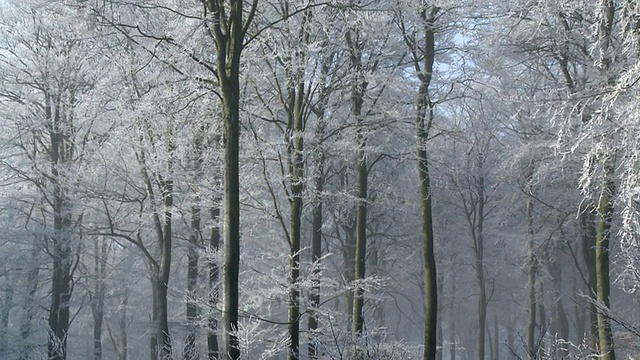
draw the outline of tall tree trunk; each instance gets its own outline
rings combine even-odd
[[[598,206],[598,218],[595,253],[596,259],[597,303],[605,309],[610,309],[609,247],[610,237],[610,230],[613,213],[612,198],[615,190],[612,178],[613,174],[613,169],[608,158],[603,161],[603,184]],[[615,354],[613,348],[613,338],[610,321],[604,310],[598,310],[597,314],[598,334],[598,340],[600,355],[604,360],[615,360]]]
[[[582,209],[580,214],[581,226],[582,253],[587,273],[587,280],[588,294],[590,298],[595,298],[597,293],[596,264],[595,249],[596,251],[596,210],[591,206],[587,206]],[[597,349],[598,335],[597,310],[595,304],[590,301],[581,305],[588,308],[589,334],[588,340],[590,345],[593,350]]]
[[[239,165],[240,105],[240,63],[245,33],[254,15],[257,1],[254,1],[245,21],[244,19],[243,0],[205,0],[206,12],[211,21],[208,25],[216,45],[217,57],[217,75],[222,103],[223,153],[223,166],[224,180],[223,199],[224,216],[223,220],[224,256],[222,274],[223,296],[222,322],[223,340],[223,356],[229,359],[236,360],[240,358],[239,340],[237,335],[238,325],[240,250]]]
[[[538,261],[535,254],[535,241],[533,227],[533,201],[532,203],[533,190],[531,185],[532,169],[526,176],[526,195],[527,193],[526,204],[527,234],[528,240],[528,286],[528,307],[529,313],[527,325],[527,332],[526,351],[529,359],[537,359],[536,327],[537,307],[536,277],[537,275]]]
[[[62,204],[63,200],[60,198],[56,201],[61,206],[56,206],[57,210],[54,219],[55,234],[53,240],[53,273],[52,282],[51,303],[49,319],[49,325],[50,331],[48,345],[48,355],[50,360],[62,360],[66,359],[67,349],[67,337],[70,321],[70,314],[69,303],[71,298],[72,254],[69,236],[71,225],[71,220],[68,215],[62,215],[64,208]]]
[[[615,193],[613,159],[612,154],[606,154],[602,160],[602,187],[597,210],[598,218],[595,247],[597,303],[606,310],[610,309],[610,277],[609,255],[610,229],[613,216],[613,197]],[[615,86],[616,80],[610,73],[611,60],[609,56],[611,35],[615,11],[615,0],[600,0],[600,10],[598,28],[599,67],[609,86]],[[615,355],[613,347],[613,336],[610,321],[603,309],[599,309],[597,313],[599,351],[602,359],[607,360],[615,360]]]
[[[443,342],[444,342],[443,337],[444,336],[443,331],[443,315],[441,311],[437,315],[437,334],[436,332],[437,340],[437,345],[436,360],[442,360],[443,358],[444,349]],[[445,283],[442,274],[438,274],[438,294],[444,294],[443,290]]]
[[[149,347],[150,345],[150,360],[158,360],[159,355],[158,351],[159,345],[158,316],[159,318],[158,291],[158,282],[156,279],[157,275],[153,271],[151,275],[152,295],[152,309],[151,320],[154,325],[154,329],[151,333]]]
[[[290,247],[289,262],[289,280],[290,286],[288,304],[288,321],[289,343],[288,360],[298,360],[300,353],[300,341],[299,337],[300,331],[300,291],[299,287],[301,232],[304,182],[304,132],[306,121],[306,113],[307,101],[305,93],[305,86],[304,71],[300,70],[293,72],[288,71],[288,97],[289,103],[285,105],[288,116],[287,128],[285,134],[287,145],[287,161],[290,183],[290,206],[289,243]],[[304,13],[304,17],[298,40],[302,43],[309,43],[309,35],[307,28],[311,15],[311,9],[307,9]],[[303,52],[299,52],[300,61],[307,62]]]
[[[456,279],[452,277],[451,282],[451,290],[449,304],[449,360],[456,360],[457,341],[456,339],[455,320],[456,311],[455,307]]]
[[[363,305],[364,301],[364,290],[361,284],[365,277],[366,265],[366,241],[368,182],[368,171],[365,146],[366,146],[366,132],[364,128],[364,119],[362,112],[364,97],[368,86],[368,82],[365,76],[362,61],[362,44],[359,31],[354,28],[347,30],[346,39],[350,54],[350,64],[352,68],[351,91],[351,113],[355,121],[356,129],[356,140],[357,144],[356,157],[357,192],[356,199],[356,235],[354,283],[352,329],[352,336],[358,349],[357,342],[363,331],[364,323]]]
[[[309,296],[310,308],[311,312],[308,323],[308,329],[310,333],[310,340],[308,346],[308,354],[310,359],[314,360],[318,359],[318,354],[316,346],[316,331],[318,328],[318,309],[320,302],[320,260],[322,256],[322,247],[323,203],[322,194],[324,190],[324,184],[325,180],[324,173],[325,154],[322,145],[322,140],[324,136],[326,124],[324,117],[324,103],[317,115],[317,125],[314,137],[314,155],[315,173],[313,181],[314,185],[314,200],[312,212],[312,259],[313,263],[312,278],[312,288]],[[323,73],[325,73],[327,66],[323,66]],[[325,101],[326,95],[320,101]]]
[[[493,338],[494,342],[494,353],[493,360],[499,360],[500,356],[500,342],[499,325],[498,318],[497,314],[494,314],[494,334]]]
[[[191,229],[189,239],[189,248],[187,256],[187,300],[186,309],[187,335],[185,341],[185,346],[183,350],[183,359],[188,360],[199,358],[196,343],[196,324],[199,313],[199,309],[197,303],[197,284],[198,280],[199,260],[198,247],[202,244],[201,227],[201,209],[194,205],[191,209]]]
[[[485,215],[484,211],[485,205],[485,190],[484,163],[485,159],[483,153],[478,155],[477,194],[477,204],[472,213],[467,214],[468,217],[475,213],[475,221],[470,222],[471,230],[474,234],[473,238],[474,242],[474,249],[476,257],[476,278],[479,290],[478,303],[478,327],[477,350],[477,359],[483,360],[485,356],[485,335],[487,326],[486,322],[487,314],[487,301],[486,287],[484,273],[484,223]]]
[[[413,62],[418,74],[420,84],[415,104],[416,113],[415,126],[417,144],[417,156],[420,193],[422,232],[422,249],[425,283],[425,308],[424,347],[423,360],[434,360],[436,356],[437,338],[437,293],[438,292],[436,266],[434,252],[434,237],[433,230],[431,190],[427,151],[427,142],[434,116],[434,104],[431,100],[429,92],[435,58],[435,18],[440,8],[433,6],[421,8],[420,15],[424,23],[424,42],[422,64],[419,58],[414,56]],[[415,50],[417,44],[408,44]]]
[[[219,226],[220,208],[216,206],[210,209],[212,225],[210,236],[209,249],[211,255],[209,262],[209,289],[210,293],[209,300],[209,305],[211,309],[216,309],[219,298],[219,266],[214,254],[218,253],[220,245],[220,235]],[[217,334],[218,330],[218,319],[212,310],[208,320],[208,333],[207,338],[208,360],[219,360],[219,347]]]

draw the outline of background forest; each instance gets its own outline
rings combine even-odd
[[[640,5],[634,0],[500,1],[354,0],[1,0],[0,19],[0,359],[535,359],[640,358],[640,185]]]

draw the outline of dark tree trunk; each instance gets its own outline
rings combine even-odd
[[[209,315],[207,340],[208,356],[208,360],[219,360],[219,348],[217,332],[218,332],[218,321],[216,316],[213,312]],[[209,305],[211,309],[215,309],[217,307],[219,296],[219,266],[214,256],[211,256],[209,263],[209,289],[210,293],[209,300]],[[220,245],[220,233],[218,224],[220,215],[220,207],[215,207],[210,210],[211,220],[213,224],[210,235],[209,250],[212,255],[218,253]]]
[[[196,342],[196,324],[199,313],[199,309],[197,303],[197,289],[199,258],[198,248],[202,244],[201,227],[201,209],[195,206],[191,208],[191,232],[189,238],[189,248],[187,256],[187,300],[186,309],[187,335],[185,341],[185,346],[183,350],[183,358],[186,360],[198,359],[198,354]]]
[[[309,317],[308,328],[310,335],[310,341],[308,345],[308,354],[310,359],[314,360],[318,358],[315,339],[315,332],[318,328],[318,317],[317,312],[320,302],[320,260],[322,256],[322,246],[323,204],[322,193],[324,190],[324,166],[325,158],[321,143],[324,136],[325,126],[324,115],[322,113],[318,115],[318,122],[315,135],[314,146],[316,155],[315,162],[314,193],[314,202],[312,212],[312,259],[313,263],[312,280],[312,289],[309,296],[311,312]]]
[[[217,57],[217,75],[222,103],[223,157],[223,171],[224,175],[223,196],[224,217],[223,221],[224,237],[223,247],[224,257],[222,273],[223,299],[222,317],[223,357],[234,360],[240,359],[239,341],[236,333],[238,329],[240,248],[239,167],[240,105],[240,63],[246,29],[254,15],[256,2],[251,6],[245,23],[244,19],[243,0],[206,0],[205,5],[211,21],[209,27],[216,45]]]
[[[603,188],[600,196],[598,208],[598,219],[595,249],[597,302],[607,310],[610,308],[610,277],[609,254],[610,230],[613,213],[612,197],[615,190],[612,178],[613,174],[613,169],[609,158],[603,162]],[[610,319],[604,311],[597,310],[598,340],[600,355],[604,360],[615,360],[615,355],[613,345],[613,336],[611,328]]]
[[[536,340],[537,295],[536,288],[538,261],[535,254],[535,243],[533,227],[533,204],[532,200],[533,192],[531,185],[532,170],[526,175],[526,194],[528,195],[526,199],[526,211],[529,260],[528,261],[528,311],[529,309],[527,328],[526,352],[529,359],[536,359],[538,350]]]
[[[581,228],[582,252],[585,265],[586,266],[588,294],[590,298],[595,298],[597,291],[596,268],[596,259],[595,255],[596,243],[596,226],[595,209],[591,206],[581,209]],[[594,351],[597,347],[598,332],[597,315],[597,310],[593,302],[584,302],[581,306],[588,308],[589,334],[588,341]]]
[[[420,9],[420,15],[424,23],[424,45],[422,49],[424,53],[422,59],[414,57],[413,62],[418,74],[420,84],[415,104],[416,113],[415,126],[417,144],[417,157],[420,188],[421,217],[422,227],[422,249],[425,283],[425,318],[424,347],[423,360],[434,360],[436,356],[437,334],[438,292],[436,265],[434,253],[434,244],[432,203],[429,168],[427,152],[427,145],[429,133],[434,119],[434,104],[431,100],[429,90],[432,77],[435,58],[435,18],[439,10],[439,7],[432,6]],[[418,45],[407,40],[407,44],[413,49],[414,55]]]
[[[356,209],[356,234],[354,284],[352,326],[352,335],[357,346],[357,340],[362,334],[364,326],[364,316],[363,312],[364,296],[363,287],[358,283],[364,280],[366,268],[366,250],[367,236],[366,231],[367,221],[368,171],[366,153],[366,134],[362,112],[364,97],[368,84],[362,63],[362,43],[357,29],[350,29],[345,35],[350,54],[350,64],[352,68],[351,91],[351,113],[355,121],[357,149],[356,154],[357,198]]]

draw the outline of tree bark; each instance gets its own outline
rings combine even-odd
[[[222,102],[223,156],[224,181],[223,190],[224,201],[223,236],[224,259],[222,272],[223,300],[222,318],[223,356],[229,359],[236,360],[240,358],[239,340],[237,336],[238,324],[239,290],[240,245],[239,170],[240,101],[240,64],[246,30],[254,17],[257,0],[253,1],[246,18],[244,18],[243,0],[205,0],[205,16],[211,20],[207,25],[216,45],[217,69],[216,73]]]
[[[597,295],[596,299],[599,305],[606,309],[610,309],[610,284],[609,271],[610,273],[609,258],[610,228],[613,215],[612,197],[615,190],[612,178],[613,174],[613,169],[608,158],[603,161],[603,184],[598,206],[598,219],[595,250],[596,264]],[[602,309],[597,310],[598,337],[599,351],[602,359],[609,360],[615,360],[615,354],[613,348],[613,336],[611,328],[610,320],[607,315]]]
[[[183,358],[186,360],[191,360],[199,358],[196,343],[196,324],[199,313],[199,308],[197,304],[197,287],[199,264],[199,260],[198,247],[202,244],[201,227],[201,209],[194,205],[191,209],[191,230],[189,238],[189,248],[187,256],[187,300],[186,309],[187,335],[183,352]]]
[[[360,283],[364,280],[366,273],[366,250],[367,236],[366,232],[367,220],[368,172],[365,145],[366,147],[366,133],[364,127],[364,119],[362,113],[362,107],[368,83],[365,76],[362,61],[362,46],[359,31],[355,29],[349,29],[346,34],[346,39],[350,54],[350,64],[352,68],[351,91],[351,113],[355,121],[356,129],[356,170],[357,184],[355,258],[352,327],[352,336],[356,345],[356,352],[358,352],[358,339],[362,334],[364,326],[364,316],[363,312],[364,298],[364,290]]]
[[[311,312],[308,323],[308,328],[310,335],[310,340],[308,346],[308,354],[310,359],[314,360],[318,359],[318,354],[316,346],[316,331],[318,328],[318,316],[317,312],[320,304],[320,262],[322,255],[323,200],[322,195],[324,188],[325,177],[324,175],[325,155],[322,143],[326,126],[324,115],[324,110],[328,96],[323,92],[320,107],[316,113],[317,119],[317,123],[314,138],[314,153],[315,175],[313,181],[314,185],[314,200],[312,212],[312,259],[313,263],[312,278],[312,288],[309,296],[310,308]],[[323,68],[323,80],[329,67],[325,65]],[[324,86],[324,79],[320,84]]]
[[[209,261],[209,289],[210,293],[209,300],[209,307],[216,310],[219,298],[219,266],[217,260],[213,255],[218,253],[220,245],[220,233],[218,224],[220,215],[220,208],[216,206],[210,209],[212,227],[210,235],[209,250],[212,256]],[[219,360],[219,348],[217,332],[218,332],[218,321],[216,316],[213,312],[209,315],[208,324],[208,333],[207,337],[208,359],[211,360]]]
[[[432,202],[427,151],[428,136],[434,117],[434,104],[431,100],[429,92],[435,58],[435,16],[439,10],[438,6],[421,9],[420,15],[424,23],[424,52],[422,62],[415,55],[413,60],[420,82],[415,104],[416,114],[415,127],[417,143],[417,161],[420,186],[421,219],[422,225],[422,249],[425,283],[425,316],[424,345],[423,360],[434,360],[436,356],[437,338],[437,317],[438,295],[437,276],[434,252],[434,241],[432,213]],[[410,44],[415,49],[416,44]]]
[[[53,194],[52,198],[53,222],[53,233],[50,238],[52,245],[53,269],[51,299],[51,305],[49,311],[49,329],[48,354],[50,360],[66,360],[67,346],[67,336],[70,318],[69,304],[72,290],[72,247],[71,243],[72,229],[72,208],[68,198],[68,191],[64,183],[64,168],[73,156],[74,146],[71,142],[68,126],[73,127],[71,114],[64,114],[59,103],[60,99],[55,99],[46,93],[46,117],[49,123],[51,178]]]
[[[529,255],[528,264],[528,308],[527,337],[527,341],[526,342],[528,359],[537,359],[536,328],[537,306],[536,285],[537,259],[535,255],[535,251],[533,227],[533,206],[531,196],[527,196],[526,204],[527,222],[528,248]],[[529,183],[529,177],[527,177],[528,194],[531,194],[531,189]]]
[[[580,210],[581,227],[582,253],[587,272],[587,284],[589,296],[595,298],[597,293],[596,264],[595,249],[596,251],[596,211],[591,205]],[[592,349],[596,350],[598,339],[598,334],[597,311],[595,304],[592,302],[585,302],[584,306],[588,308],[589,334],[589,343]]]

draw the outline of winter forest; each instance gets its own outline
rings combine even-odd
[[[493,360],[506,359],[640,359],[640,74],[640,3],[635,0],[199,0],[0,0],[0,359],[185,359],[356,359]]]

